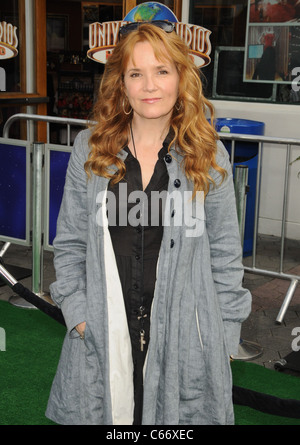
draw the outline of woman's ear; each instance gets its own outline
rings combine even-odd
[[[128,97],[126,86],[125,87],[124,75],[122,75],[121,88],[121,94],[124,96]]]

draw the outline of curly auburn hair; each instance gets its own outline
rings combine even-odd
[[[175,144],[176,150],[183,155],[183,168],[187,178],[194,182],[194,191],[203,191],[207,193],[210,185],[213,181],[209,174],[209,170],[211,167],[217,170],[224,179],[227,172],[216,164],[216,156],[218,135],[206,117],[206,112],[209,112],[211,121],[213,124],[214,113],[213,106],[204,96],[199,70],[195,65],[189,53],[188,47],[175,32],[167,33],[161,29],[151,24],[141,24],[138,29],[130,33],[118,43],[107,61],[99,90],[98,98],[93,110],[93,122],[92,133],[89,141],[91,149],[88,159],[85,164],[85,169],[89,177],[91,172],[98,175],[110,178],[115,183],[119,182],[125,175],[125,163],[116,155],[128,143],[128,129],[134,113],[124,114],[124,106],[128,111],[128,100],[124,92],[124,73],[136,43],[147,41],[151,44],[157,60],[169,60],[173,61],[179,74],[179,95],[170,120],[170,126],[173,130],[174,137],[169,146]],[[118,168],[117,174],[109,168],[114,164]]]

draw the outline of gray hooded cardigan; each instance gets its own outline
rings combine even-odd
[[[165,226],[159,256],[154,296],[152,305],[150,339],[144,371],[144,392],[143,425],[186,425],[233,424],[232,383],[229,355],[237,353],[240,336],[241,323],[247,318],[251,309],[250,292],[242,287],[243,270],[241,249],[231,168],[228,155],[222,143],[218,142],[217,163],[228,171],[228,177],[220,184],[220,174],[212,168],[210,172],[217,185],[211,188],[205,199],[204,212],[198,212],[194,200],[191,209],[192,219],[199,229],[192,233],[189,223],[175,224],[174,211],[182,213],[184,200],[171,200],[166,209],[169,224]],[[130,340],[121,286],[107,223],[106,210],[106,192],[109,179],[93,175],[89,181],[83,168],[89,152],[89,130],[83,130],[76,138],[70,159],[54,244],[56,280],[50,288],[52,298],[64,313],[67,329],[57,370],[50,394],[46,415],[56,423],[74,425],[120,425],[133,424],[133,369]],[[169,177],[168,194],[191,192],[194,186],[184,175],[181,164],[182,156],[171,147],[167,165]],[[85,339],[81,340],[74,327],[82,321],[86,321]],[[125,150],[118,155],[125,160]]]

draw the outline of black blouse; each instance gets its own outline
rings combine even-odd
[[[168,149],[168,138],[166,138],[161,149],[158,154],[158,158],[150,181],[143,193],[143,189],[140,165],[127,146],[125,149],[128,154],[125,161],[126,173],[124,178],[117,184],[109,183],[108,190],[114,194],[116,211],[113,217],[108,213],[109,228],[121,282],[132,347],[134,370],[135,407],[134,424],[141,424],[143,385],[143,367],[149,341],[150,321],[150,314],[156,278],[156,270],[159,251],[163,234],[162,216],[164,207],[161,199],[159,207],[157,207],[157,201],[151,206],[152,192],[162,192],[167,190],[169,178],[164,159]],[[127,218],[127,224],[124,220],[124,214]],[[142,209],[144,205],[148,213]]]

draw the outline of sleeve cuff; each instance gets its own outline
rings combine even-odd
[[[241,327],[241,323],[237,322],[224,321],[225,337],[229,356],[233,356],[238,354],[238,349],[240,341]]]

